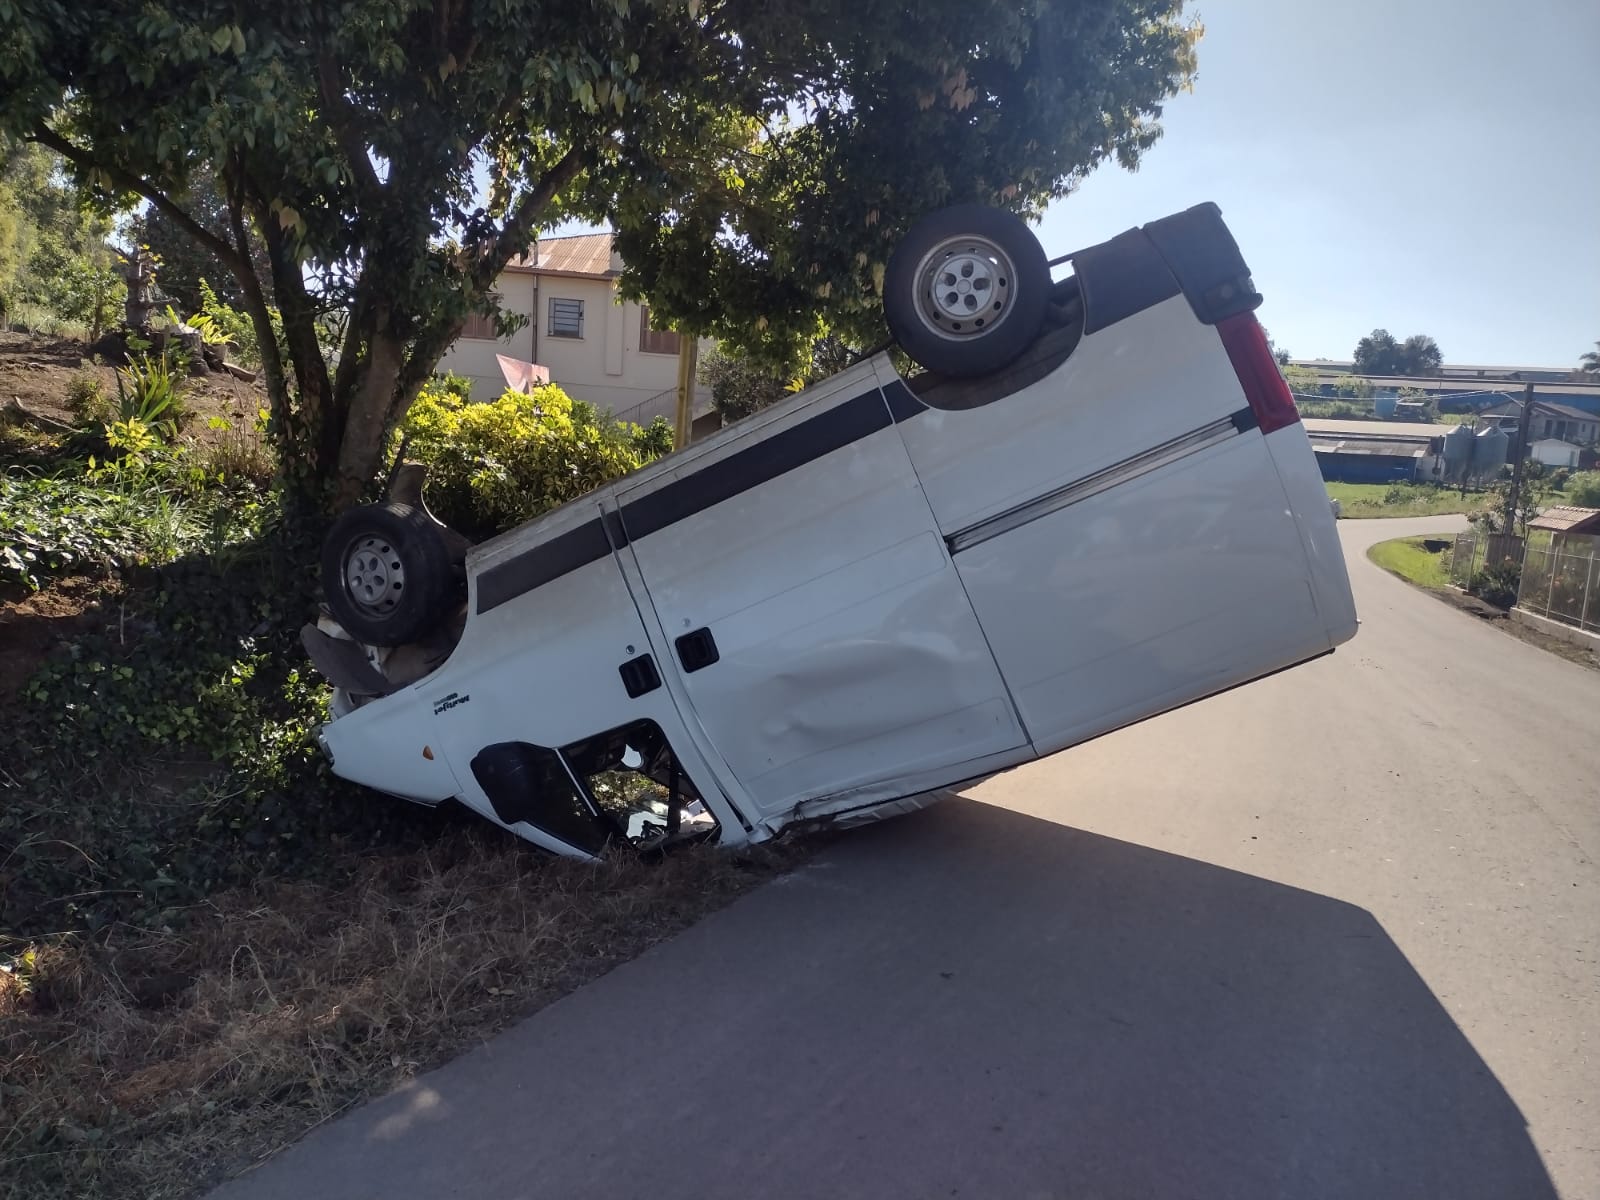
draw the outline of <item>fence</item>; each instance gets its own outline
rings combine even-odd
[[[1523,555],[1523,539],[1503,534],[1484,534],[1476,532],[1467,532],[1457,536],[1453,545],[1449,574],[1452,583],[1463,588],[1467,587],[1474,575],[1488,564],[1509,560],[1515,562]]]
[[[1518,597],[1518,606],[1528,611],[1593,632],[1600,632],[1600,536],[1564,535],[1553,538],[1547,536],[1530,541],[1525,554]]]

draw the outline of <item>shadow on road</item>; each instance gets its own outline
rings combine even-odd
[[[545,1011],[493,1044],[321,1133],[226,1196],[896,1197],[1205,1198],[1537,1198],[1555,1196],[1517,1108],[1382,928],[1366,911],[1334,899],[965,800],[851,835],[816,862]]]

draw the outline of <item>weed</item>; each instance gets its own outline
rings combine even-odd
[[[66,405],[80,425],[105,425],[117,419],[118,409],[106,394],[99,378],[94,372],[82,369],[73,376],[66,395]]]

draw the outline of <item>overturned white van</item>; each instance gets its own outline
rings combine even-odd
[[[328,612],[304,641],[336,693],[321,740],[337,774],[425,805],[456,799],[530,841],[564,855],[592,856],[617,839],[656,847],[689,838],[758,842],[800,822],[854,822],[921,805],[925,797],[1327,653],[1356,633],[1356,615],[1328,499],[1304,431],[1253,311],[1261,301],[1217,208],[1206,203],[1071,255],[1071,276],[1053,283],[1045,254],[1022,221],[987,208],[948,208],[925,219],[898,248],[884,284],[893,333],[925,373],[904,379],[881,353],[705,440],[478,547],[456,545],[417,502],[356,509],[334,527],[323,559]]]

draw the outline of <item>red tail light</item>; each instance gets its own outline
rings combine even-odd
[[[1288,386],[1271,353],[1264,331],[1252,312],[1244,312],[1222,319],[1216,327],[1262,433],[1267,434],[1298,422],[1300,418]]]

